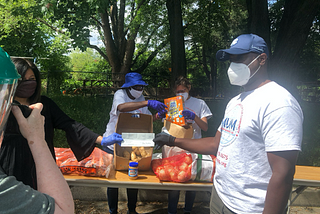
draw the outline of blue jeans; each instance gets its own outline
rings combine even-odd
[[[107,188],[107,193],[109,209],[110,214],[116,214],[118,209],[118,188],[109,188],[111,187]],[[127,196],[128,204],[127,202],[128,209],[130,212],[134,212],[136,208],[137,199],[138,189],[127,189]],[[113,150],[110,149],[106,147],[103,150],[108,153],[113,155]]]
[[[173,190],[168,192],[168,213],[171,214],[176,214],[177,212],[177,206],[179,199],[180,191],[178,190]],[[191,212],[195,198],[196,194],[196,191],[186,191],[185,196],[185,203],[184,212]]]

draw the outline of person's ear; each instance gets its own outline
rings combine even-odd
[[[264,65],[266,63],[267,59],[267,54],[266,53],[262,53],[259,58],[259,61],[260,65]]]

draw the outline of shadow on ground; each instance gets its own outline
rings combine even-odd
[[[75,214],[105,214],[109,213],[108,210],[108,203],[105,201],[85,201],[75,200],[75,207],[76,209]],[[165,202],[138,202],[136,211],[140,214],[167,214],[167,203]],[[193,208],[192,213],[197,214],[208,214],[210,213],[209,204],[208,202],[195,202]],[[126,202],[119,202],[118,205],[118,213],[121,214],[126,214],[127,210]],[[183,209],[184,203],[180,202],[179,202],[178,206],[178,210],[177,214],[183,214]]]

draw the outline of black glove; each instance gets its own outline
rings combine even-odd
[[[154,141],[156,145],[155,145],[154,149],[157,149],[155,150],[162,148],[163,145],[174,146],[175,137],[166,133],[162,132],[162,133],[157,134],[155,138],[152,140]]]

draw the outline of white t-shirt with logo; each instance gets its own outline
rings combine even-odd
[[[234,98],[228,103],[223,120],[219,128],[221,135],[220,143],[217,154],[216,165],[216,171],[214,179],[214,184],[219,196],[227,207],[234,212],[241,214],[256,213],[262,213],[263,211],[267,188],[272,173],[267,156],[267,152],[294,150],[301,150],[302,133],[303,113],[298,103],[292,95],[286,90],[274,82],[270,82],[263,86],[254,90],[242,93]]]
[[[115,132],[115,128],[117,123],[118,117],[120,113],[117,109],[118,105],[129,102],[136,102],[145,101],[145,99],[143,95],[142,95],[138,98],[133,100],[130,98],[128,96],[125,89],[118,89],[114,95],[113,101],[112,108],[109,114],[110,116],[110,118],[108,124],[107,123],[105,134],[104,132],[103,137],[106,137],[110,135]],[[146,106],[142,108],[140,108],[133,111],[127,112],[128,113],[138,113],[147,114],[151,115],[151,113]],[[112,150],[113,150],[114,145],[109,145],[111,146],[107,146]]]
[[[212,114],[209,108],[205,102],[205,101],[190,96],[188,100],[184,102],[184,110],[188,110],[194,113],[201,119],[205,117],[209,120],[211,118]],[[184,153],[189,153],[189,151],[182,149],[178,147],[172,147],[164,145],[162,152],[162,158],[165,158]],[[194,131],[193,135],[193,139],[198,139],[202,137],[201,133],[201,129],[193,120],[192,122],[192,127]]]
[[[188,110],[194,113],[201,119],[205,117],[208,119],[210,119],[212,115],[212,114],[209,108],[205,102],[205,101],[190,96],[190,98],[185,101],[184,104],[184,110]],[[201,128],[193,121],[192,125],[194,132],[193,137],[194,139],[198,139],[202,137],[201,132]]]

